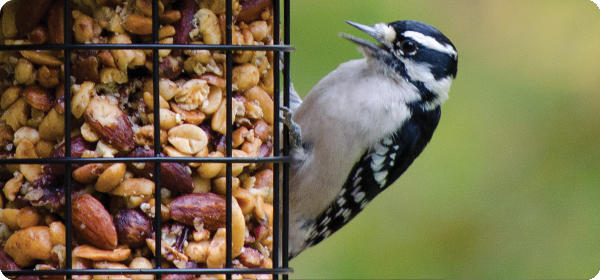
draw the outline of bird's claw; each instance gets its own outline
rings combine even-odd
[[[283,106],[280,108],[281,114],[280,119],[283,124],[288,128],[288,132],[290,139],[290,144],[292,148],[298,147],[302,145],[301,132],[301,128],[297,123],[293,121],[292,114],[291,110],[287,107]]]

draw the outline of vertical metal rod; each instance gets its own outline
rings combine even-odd
[[[289,228],[289,163],[284,163],[283,174],[283,209],[282,214],[283,218],[282,237],[282,267],[287,269],[289,265],[288,252]],[[283,100],[284,106],[289,108],[290,88],[290,52],[284,52],[284,67],[283,71],[284,81],[284,96]],[[290,0],[284,0],[284,45],[290,45]],[[289,156],[289,137],[288,128],[284,126],[283,133],[284,145],[283,152],[285,156]],[[282,279],[288,279],[288,275],[284,274]]]
[[[161,243],[161,238],[162,234],[161,229],[161,202],[161,178],[160,174],[161,168],[161,163],[158,162],[154,164],[155,200],[155,215],[154,220],[155,242],[155,267],[158,269],[156,275],[159,280],[161,277],[160,269],[161,265],[161,254],[162,250]],[[154,48],[152,51],[153,57],[153,105],[154,111],[153,113],[154,119],[153,123],[155,136],[160,135],[160,123],[159,84],[160,73],[159,68],[159,58],[158,49]],[[156,45],[159,40],[158,32],[159,28],[158,13],[158,0],[152,0],[152,29],[153,41]],[[160,157],[161,150],[160,137],[154,137],[154,157]]]
[[[279,242],[280,232],[280,172],[278,163],[273,163],[273,170],[273,221],[273,268],[279,268],[280,260],[279,262],[280,250]],[[274,101],[274,110],[273,147],[274,156],[278,156],[280,152],[280,125],[279,121],[280,97],[280,51],[273,51],[273,65],[274,93],[273,97]],[[273,9],[274,13],[273,18],[274,22],[273,39],[274,44],[280,44],[280,0],[273,0]],[[273,278],[275,279],[279,279],[279,275],[274,273]]]
[[[231,158],[232,156],[232,85],[232,54],[231,50],[227,50],[226,53],[226,129],[226,157]],[[232,268],[232,186],[232,163],[228,162],[226,164],[226,268]],[[232,0],[226,0],[226,45],[232,45],[232,20]],[[231,279],[232,274],[226,274],[227,280]]]
[[[71,49],[64,49],[64,99],[65,109],[64,113],[65,131],[65,159],[71,159],[71,103],[71,82],[70,78],[71,74]],[[68,270],[72,269],[72,216],[71,177],[71,165],[70,163],[65,166],[65,196],[66,212],[66,241],[66,267]],[[64,40],[63,44],[71,44],[71,21],[70,0],[65,0],[63,5],[64,9]],[[67,279],[72,279],[72,274],[66,275]]]

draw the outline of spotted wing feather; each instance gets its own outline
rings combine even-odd
[[[383,139],[365,152],[361,159],[352,169],[343,187],[334,202],[319,217],[312,226],[310,237],[307,241],[307,247],[315,245],[344,226],[364,208],[366,204],[400,177],[422,151],[429,141],[439,121],[441,112],[439,107],[433,110],[424,110],[416,106],[412,108],[413,113],[411,118],[407,121],[393,134]]]

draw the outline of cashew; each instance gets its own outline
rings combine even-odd
[[[221,33],[217,17],[211,10],[207,9],[201,9],[193,16],[198,23],[199,29],[190,31],[190,37],[194,38],[196,34],[200,33],[205,44],[221,44]]]
[[[24,176],[19,172],[15,172],[15,173],[14,177],[8,180],[4,186],[3,191],[6,198],[10,201],[14,201],[16,197],[16,195],[19,191],[22,185]]]
[[[22,267],[27,267],[33,264],[35,260],[42,260],[44,261],[50,259],[52,246],[50,240],[48,227],[44,226],[35,226],[20,230],[11,235],[6,242],[4,249],[5,252],[12,257],[16,264]]]

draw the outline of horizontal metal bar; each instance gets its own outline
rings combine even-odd
[[[279,51],[290,52],[296,49],[294,46],[284,45],[211,45],[189,44],[155,44],[150,44],[64,44],[22,45],[0,45],[0,51],[29,50],[57,50],[72,49],[76,50],[91,49],[146,49],[150,50],[157,49],[192,49],[215,50],[229,50],[236,51],[240,50],[263,51]]]
[[[188,269],[166,268],[159,269],[82,269],[60,270],[3,270],[2,273],[7,276],[36,275],[36,276],[45,275],[99,275],[130,274],[201,274],[289,274],[293,272],[293,269],[289,268],[275,268],[271,269],[253,268],[204,268]]]
[[[205,157],[133,157],[111,158],[52,158],[20,159],[13,158],[5,159],[0,159],[0,164],[70,164],[78,163],[82,164],[89,163],[113,163],[122,162],[126,163],[149,162],[179,162],[216,163],[290,163],[290,156],[275,156],[273,157],[247,158],[239,158],[217,157],[213,158]]]

